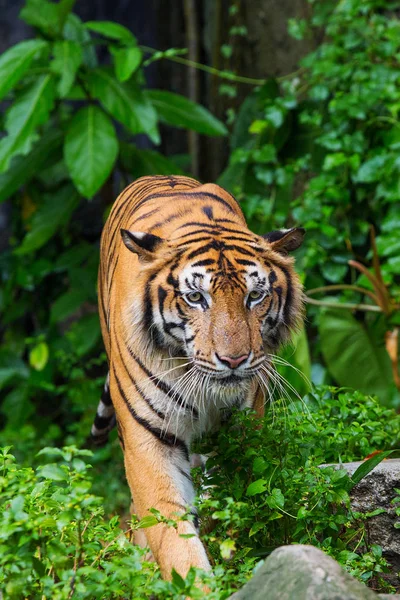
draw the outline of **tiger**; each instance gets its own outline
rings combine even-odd
[[[199,536],[199,520],[194,505],[195,494],[191,478],[190,448],[192,440],[217,429],[230,410],[250,408],[259,416],[263,415],[268,374],[271,370],[271,356],[301,323],[303,316],[302,286],[289,253],[301,245],[305,231],[298,227],[257,235],[249,230],[238,202],[231,194],[214,183],[202,184],[189,176],[144,176],[129,185],[118,197],[112,207],[101,236],[98,281],[99,315],[109,370],[91,433],[96,444],[104,443],[115,423],[124,456],[124,465],[132,499],[132,509],[140,520],[153,508],[169,519],[185,513],[187,519],[179,519],[176,528],[161,522],[143,531],[136,541],[149,546],[164,578],[169,579],[173,568],[184,577],[193,566],[208,571],[211,563]]]

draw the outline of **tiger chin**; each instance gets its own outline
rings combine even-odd
[[[270,357],[300,324],[303,316],[302,289],[289,252],[297,249],[303,241],[304,230],[300,228],[271,232],[262,237],[249,231],[239,204],[232,195],[215,184],[202,185],[194,179],[181,176],[154,176],[137,179],[120,194],[113,206],[102,233],[98,286],[100,322],[110,370],[91,432],[96,444],[104,443],[113,425],[117,426],[135,513],[142,519],[152,507],[168,518],[191,510],[192,521],[179,521],[176,530],[161,523],[145,530],[146,540],[165,578],[170,578],[172,568],[184,577],[191,566],[210,570],[208,556],[198,536],[198,519],[193,505],[194,493],[190,472],[190,446],[193,439],[218,426],[232,407],[252,408],[262,417],[271,373]],[[181,534],[196,534],[182,538]]]

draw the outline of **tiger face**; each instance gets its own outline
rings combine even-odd
[[[301,315],[301,287],[293,266],[293,260],[287,256],[288,252],[297,248],[302,242],[304,230],[298,228],[272,233],[263,238],[252,233],[245,227],[236,226],[234,233],[225,236],[210,233],[196,240],[185,241],[185,235],[175,234],[168,242],[153,235],[123,230],[122,235],[126,246],[140,256],[142,279],[148,283],[144,300],[146,306],[135,303],[133,311],[146,316],[141,323],[143,329],[142,333],[154,346],[176,356],[187,357],[196,373],[207,379],[207,389],[225,397],[245,393],[251,381],[269,362],[269,354],[275,351],[288,337]]]

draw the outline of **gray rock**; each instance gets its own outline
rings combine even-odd
[[[385,512],[370,518],[366,522],[367,539],[368,545],[377,544],[381,546],[385,557],[393,568],[394,574],[389,576],[384,574],[385,579],[393,585],[396,589],[400,589],[400,583],[397,573],[400,569],[400,529],[395,529],[394,524],[400,521],[395,512],[396,505],[391,504],[391,500],[396,496],[395,488],[400,488],[400,459],[388,459],[381,462],[373,471],[354,487],[351,493],[351,506],[354,511],[365,513],[372,512],[378,509],[384,509]],[[360,462],[344,463],[342,466],[351,474],[363,463]]]
[[[336,561],[318,549],[308,545],[293,545],[291,546],[283,546],[275,550],[257,571],[252,579],[241,589],[232,596],[229,600],[377,600],[378,596],[371,590],[344,571]]]

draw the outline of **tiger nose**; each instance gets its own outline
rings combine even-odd
[[[216,358],[217,356],[218,360],[232,369],[236,369],[238,367],[248,359],[249,355],[250,354],[239,356],[240,357],[219,356],[216,352]]]

